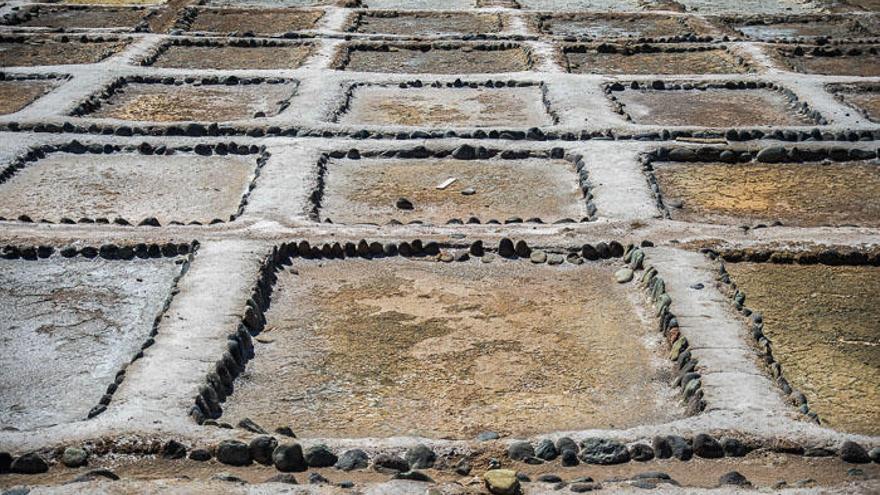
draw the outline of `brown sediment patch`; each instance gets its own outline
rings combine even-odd
[[[617,99],[623,104],[625,113],[637,124],[657,125],[721,127],[807,125],[814,123],[811,119],[792,109],[791,103],[781,92],[765,89],[730,90],[721,88],[686,90],[627,90],[617,94]]]
[[[295,69],[301,66],[313,52],[313,44],[281,44],[273,46],[240,46],[217,44],[202,46],[172,44],[162,51],[151,65],[155,67],[227,70],[248,69]]]
[[[57,29],[86,28],[92,29],[97,28],[133,28],[146,18],[153,10],[141,7],[108,7],[86,6],[41,6],[31,10],[30,18],[15,24],[27,27],[43,27]]]
[[[7,114],[14,113],[22,109],[57,86],[58,82],[51,80],[4,80],[0,82],[0,114]]]
[[[115,41],[84,41],[73,39],[66,41],[62,41],[47,37],[8,37],[0,38],[0,67],[79,64],[95,63],[119,52],[129,43],[125,40]]]
[[[531,159],[518,160],[390,159],[332,160],[327,166],[325,191],[320,212],[321,218],[330,219],[335,223],[384,223],[393,219],[403,222],[417,220],[441,225],[451,219],[466,220],[472,216],[485,221],[492,219],[501,221],[513,217],[527,219],[536,217],[550,222],[565,218],[580,219],[587,216],[585,202],[573,164],[563,160]],[[399,198],[406,198],[413,203],[413,210],[400,210],[395,205]],[[456,178],[455,182],[441,191],[436,187],[450,178]],[[471,188],[476,192],[466,196],[461,192]]]
[[[807,227],[826,225],[853,224],[868,227],[880,227],[880,165],[874,163],[858,162],[769,164],[685,163],[658,162],[653,164],[655,177],[672,219],[684,221],[735,224],[780,221],[784,224]]]
[[[867,119],[874,122],[880,122],[880,85],[867,83],[869,84],[833,85],[830,89],[841,101],[860,112]]]
[[[52,153],[34,163],[28,164],[0,186],[0,215],[11,218],[27,215],[33,219],[46,219],[56,222],[65,217],[75,220],[82,218],[123,218],[134,224],[148,217],[156,218],[163,224],[173,221],[207,223],[216,218],[227,219],[236,214],[243,196],[248,190],[256,169],[256,155],[201,156],[193,154],[157,155],[143,155],[135,153],[90,154]]]
[[[88,114],[90,117],[111,118],[123,120],[169,122],[186,121],[220,122],[254,118],[259,115],[268,116],[275,116],[292,96],[295,90],[293,84],[209,85],[142,83],[126,83],[121,90],[117,90],[95,111]]]
[[[84,420],[116,378],[118,372],[141,348],[142,343],[151,335],[155,318],[160,315],[181,267],[171,259],[150,259],[131,261],[90,260],[78,257],[70,259],[54,258],[30,261],[0,259],[0,316],[3,322],[0,344],[0,364],[4,371],[0,376],[0,426],[25,430]]]
[[[435,126],[442,125],[484,127],[512,126],[535,127],[554,123],[545,105],[541,86],[490,88],[486,87],[470,88],[405,88],[363,85],[354,88],[347,111],[337,120],[342,124],[375,125]]]
[[[106,5],[115,5],[124,6],[135,5],[133,6],[142,5],[164,4],[169,0],[61,0],[55,3],[74,5],[91,5],[95,4]]]
[[[664,361],[658,358],[659,338],[639,316],[636,293],[612,280],[613,265],[601,262],[553,267],[534,265],[526,261],[467,262],[450,265],[433,261],[398,258],[379,261],[361,260],[298,262],[278,276],[266,328],[256,340],[256,357],[235,383],[236,391],[225,403],[224,420],[235,422],[246,416],[267,427],[290,425],[300,436],[354,437],[407,435],[468,439],[484,429],[522,435],[565,429],[625,427],[667,421],[683,414],[668,384]]]
[[[532,17],[531,21],[538,31],[545,34],[564,37],[613,39],[618,38],[674,38],[705,34],[706,30],[701,26],[697,25],[692,18],[657,14],[606,14],[563,14],[549,15],[543,14]]]
[[[402,44],[398,45],[358,43],[342,45],[336,66],[338,70],[373,72],[402,73],[433,73],[440,74],[495,73],[528,71],[531,67],[532,63],[529,51],[520,45],[509,44],[489,45],[474,45],[461,43],[440,45],[422,44]]]
[[[880,54],[877,45],[856,45],[858,46],[790,47],[771,48],[771,56],[781,65],[798,73],[842,76],[880,77],[880,65],[876,62]]]
[[[600,46],[572,45],[563,47],[563,57],[568,72],[586,74],[658,74],[663,75],[686,74],[707,74],[744,73],[750,70],[741,57],[735,56],[723,47],[701,47],[694,49],[679,47],[671,47],[659,48],[651,45],[621,46],[614,47],[604,44]]]
[[[830,427],[847,432],[880,435],[880,301],[880,267],[865,266],[793,265],[742,262],[725,264],[732,279],[746,295],[748,306],[764,316],[764,334],[773,342],[774,357],[780,363],[788,381],[808,398],[810,407]]]
[[[464,34],[497,33],[503,29],[503,22],[501,14],[480,14],[461,12],[360,12],[355,15],[349,30],[355,32],[369,34],[388,34],[393,35],[416,36],[447,34]]]
[[[249,32],[266,35],[313,29],[323,14],[322,10],[310,10],[277,8],[273,9],[219,8],[199,8],[195,17],[189,27],[188,31],[198,31],[224,33],[244,33]]]

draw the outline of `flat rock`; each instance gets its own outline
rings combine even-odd
[[[486,486],[490,493],[497,495],[513,495],[519,492],[520,488],[520,482],[517,477],[515,471],[504,469],[488,470],[483,477]]]

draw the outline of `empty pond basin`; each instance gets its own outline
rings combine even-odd
[[[472,45],[452,44],[436,45],[405,44],[399,46],[383,44],[356,44],[344,45],[336,68],[340,70],[369,72],[459,74],[476,73],[498,73],[528,71],[531,67],[531,57],[528,50],[518,45]]]
[[[173,44],[164,49],[151,65],[155,67],[228,70],[234,70],[255,69],[259,70],[270,69],[295,69],[301,66],[313,52],[313,44],[283,44],[279,43],[271,46],[256,46],[220,44],[200,46]]]
[[[785,126],[808,125],[815,122],[794,109],[787,97],[778,91],[762,89],[746,90],[713,89],[677,90],[628,90],[615,94],[624,106],[624,112],[637,124],[679,126],[719,127],[761,126]]]
[[[534,158],[521,160],[389,159],[340,160],[328,162],[325,174],[325,186],[320,211],[321,218],[331,220],[335,223],[385,223],[392,220],[403,222],[418,221],[435,224],[443,224],[452,219],[466,221],[474,216],[484,222],[493,219],[501,222],[514,216],[524,220],[537,217],[547,222],[568,218],[579,220],[587,215],[586,204],[573,164],[567,161]],[[406,210],[398,204],[402,197],[412,205]],[[440,189],[450,178],[456,179],[449,186]]]
[[[868,227],[880,227],[880,164],[867,162],[839,162],[835,163],[743,164],[705,163],[654,163],[654,172],[664,200],[673,219],[685,221],[732,224],[781,222],[785,225],[809,227],[827,225],[856,225]]]
[[[242,199],[254,177],[257,166],[255,155],[202,156],[191,153],[182,153],[169,156],[119,152],[111,154],[92,154],[52,153],[37,161],[27,163],[0,187],[0,216],[15,218],[25,214],[35,220],[44,219],[57,222],[66,217],[75,221],[81,218],[123,218],[135,224],[148,217],[157,218],[163,225],[171,221],[207,223],[216,218],[227,219],[236,214]]]
[[[816,411],[824,424],[841,431],[871,435],[880,435],[880,316],[880,266],[789,265],[766,263],[726,263],[732,279],[746,294],[746,304],[764,316],[764,332],[773,343],[773,354],[793,388],[805,393],[810,409]]]
[[[4,80],[0,82],[0,114],[8,114],[18,112],[31,103],[51,90],[58,85],[58,81],[48,80]]]
[[[652,74],[665,75],[688,74],[735,74],[748,72],[749,68],[744,64],[742,59],[734,55],[724,48],[701,49],[697,51],[689,51],[679,48],[654,48],[644,45],[634,49],[619,47],[611,51],[604,44],[600,50],[597,46],[575,46],[562,48],[568,72],[586,74]]]
[[[160,315],[172,289],[175,277],[180,274],[180,266],[170,259],[139,259],[132,261],[110,261],[78,257],[67,259],[57,256],[33,261],[0,259],[0,369],[0,427],[24,430],[83,420],[99,402],[120,369],[131,360],[151,333],[155,319]]]
[[[62,40],[53,38],[41,37],[11,37],[6,39],[0,38],[0,67],[17,67],[49,65],[85,64],[98,62],[117,53],[127,45],[128,41],[80,41],[73,39]]]
[[[544,33],[556,36],[598,38],[645,38],[678,37],[693,34],[701,34],[702,29],[694,26],[688,18],[677,16],[641,14],[562,14],[558,15],[542,15],[537,18],[539,30]]]
[[[323,15],[323,10],[305,10],[278,8],[272,9],[245,9],[231,8],[227,9],[207,8],[198,9],[195,19],[190,26],[188,30],[198,32],[237,33],[249,33],[269,35],[312,29]]]
[[[347,111],[337,120],[342,124],[369,125],[488,127],[506,126],[535,127],[554,124],[545,103],[541,86],[516,87],[440,88],[406,88],[366,85],[353,88]]]
[[[298,262],[279,276],[267,318],[267,329],[256,338],[256,357],[235,383],[236,390],[224,406],[224,420],[234,423],[246,416],[267,428],[288,424],[303,437],[380,437],[411,435],[438,438],[472,438],[481,430],[516,435],[585,428],[623,428],[648,423],[662,423],[682,414],[668,386],[668,361],[659,358],[658,335],[641,315],[636,288],[614,283],[611,264],[536,266],[527,261],[464,262],[451,265],[430,260],[393,259]]]
[[[503,23],[501,14],[481,14],[461,12],[382,12],[378,13],[368,12],[362,12],[355,15],[352,30],[359,33],[372,34],[383,34],[413,36],[419,36],[449,34],[464,34],[497,33],[503,29]]]
[[[95,110],[88,113],[88,117],[105,118],[134,121],[173,122],[193,121],[202,122],[222,122],[275,116],[283,109],[294,94],[296,85],[292,83],[235,85],[213,84],[168,84],[152,83],[127,83],[118,89]]]

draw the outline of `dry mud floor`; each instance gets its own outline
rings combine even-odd
[[[600,53],[594,48],[590,48],[585,51],[565,51],[565,61],[569,72],[581,74],[652,74],[665,75],[688,74],[723,74],[748,72],[748,68],[738,62],[730,52],[721,48],[696,52],[674,51],[639,53]]]
[[[35,100],[49,91],[57,85],[57,81],[45,80],[8,80],[6,81],[0,81],[0,115],[17,112]]]
[[[404,223],[415,220],[444,225],[450,218],[466,221],[472,216],[487,222],[491,219],[502,221],[512,217],[527,219],[537,217],[547,222],[568,218],[579,220],[586,216],[585,201],[573,165],[563,160],[530,159],[520,160],[464,160],[442,159],[408,160],[379,159],[375,160],[349,160],[331,161],[328,166],[324,198],[320,216],[336,223],[385,223],[393,219]],[[399,198],[407,198],[414,205],[410,211],[395,206]],[[436,188],[450,178],[456,178],[455,182],[441,190]],[[462,194],[468,189],[473,189],[475,194]]]
[[[173,221],[207,223],[216,218],[226,219],[237,212],[242,197],[247,191],[256,169],[256,156],[201,156],[193,154],[159,155],[144,155],[133,153],[118,153],[107,155],[54,153],[34,163],[28,164],[0,187],[0,216],[13,219],[25,214],[34,219],[45,219],[56,222],[65,217],[74,220],[81,218],[124,218],[134,223],[148,217],[155,217],[163,224]]]
[[[95,111],[88,115],[92,117],[137,121],[171,122],[186,121],[218,122],[250,119],[259,114],[272,117],[278,113],[281,102],[291,98],[294,92],[292,85],[286,84],[257,84],[232,86],[220,85],[170,85],[155,83],[129,83],[117,91]]]
[[[654,173],[666,204],[674,220],[728,224],[769,223],[780,221],[785,225],[812,226],[849,224],[870,227],[880,227],[880,164],[869,162],[771,164],[679,163],[659,163],[654,164]]]
[[[764,332],[773,343],[774,355],[781,365],[793,387],[802,391],[807,397],[811,407],[828,426],[843,431],[873,435],[880,433],[880,338],[880,267],[809,265],[782,265],[770,263],[728,263],[726,267],[732,279],[747,295],[747,305],[764,315]]]
[[[474,73],[496,73],[525,71],[530,69],[530,63],[526,50],[519,47],[487,50],[474,47],[465,46],[453,48],[430,48],[422,49],[390,46],[387,50],[369,47],[365,49],[348,49],[347,61],[341,69],[349,71],[401,73],[469,74]]]
[[[227,46],[209,46],[205,47],[176,45],[168,47],[151,66],[162,68],[204,69],[229,70],[252,69],[260,70],[265,69],[295,69],[301,66],[313,52],[313,46],[309,44],[299,44],[295,45],[249,47]]]
[[[614,282],[610,265],[598,263],[552,267],[533,265],[526,261],[469,262],[451,265],[425,260],[394,259],[378,261],[356,260],[296,263],[280,276],[267,317],[267,329],[256,339],[256,358],[236,383],[236,390],[225,406],[224,421],[236,422],[246,416],[267,427],[289,425],[305,437],[355,437],[411,435],[439,438],[471,438],[485,430],[521,435],[586,427],[617,428],[669,421],[682,413],[671,391],[658,337],[640,315],[636,292]]]
[[[361,86],[355,88],[347,112],[339,119],[340,123],[356,125],[447,126],[476,127],[510,126],[535,127],[553,123],[542,99],[542,89],[537,86],[513,88],[411,88]]]
[[[863,113],[866,118],[874,122],[880,122],[880,86],[868,86],[862,87],[856,86],[854,87],[845,87],[835,92],[844,103]]]
[[[676,126],[734,127],[766,125],[809,125],[812,121],[790,109],[790,105],[785,96],[776,91],[756,89],[748,90],[707,89],[703,90],[627,90],[616,95],[624,106],[624,110],[636,124]]]
[[[699,29],[692,26],[686,21],[678,17],[658,15],[637,15],[615,16],[607,14],[569,14],[563,15],[541,17],[539,22],[541,32],[556,36],[567,36],[597,38],[653,38],[683,36],[693,33],[699,33]]]
[[[93,7],[86,9],[81,8],[51,7],[43,6],[38,15],[20,24],[25,27],[41,27],[57,29],[84,28],[132,28],[140,22],[148,14],[149,10],[137,8]]]
[[[309,29],[314,27],[323,14],[321,10],[265,9],[202,9],[198,13],[189,30],[222,33],[228,33],[237,32],[242,33],[249,32],[257,34],[276,34]]]
[[[28,430],[60,423],[84,420],[114,380],[118,371],[130,361],[150,334],[155,319],[160,313],[180,267],[170,259],[126,261],[110,261],[75,258],[43,260],[0,260],[0,369],[0,428]]]
[[[446,34],[499,33],[503,28],[503,22],[500,14],[477,14],[458,12],[428,13],[396,13],[392,14],[364,12],[356,15],[355,32],[367,34],[383,34],[413,36],[420,36]]]
[[[776,52],[773,56],[780,65],[798,73],[837,76],[847,76],[876,77],[880,76],[880,63],[877,63],[878,53],[865,53],[858,55],[825,56],[805,54],[800,56],[794,55],[788,50]]]
[[[80,64],[96,63],[122,50],[128,43],[120,41],[85,42],[73,41],[63,42],[41,37],[28,37],[25,42],[0,41],[0,67],[27,67],[45,65]]]

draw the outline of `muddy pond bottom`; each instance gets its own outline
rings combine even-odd
[[[660,339],[640,307],[641,297],[635,288],[614,283],[612,264],[597,262],[581,265],[539,266],[523,260],[472,261],[447,264],[428,259],[394,259],[298,262],[279,275],[264,332],[256,338],[256,357],[236,382],[234,394],[226,401],[223,420],[234,423],[247,416],[268,429],[288,424],[302,437],[380,437],[411,435],[438,438],[469,438],[486,429],[513,436],[583,428],[624,428],[647,423],[664,423],[683,413],[668,383],[671,369],[662,357]]]
[[[880,320],[880,267],[864,266],[788,265],[768,263],[727,263],[726,267],[732,279],[746,294],[746,305],[764,315],[764,332],[773,343],[774,355],[792,386],[806,395],[811,410],[816,411],[824,425],[846,432],[873,435],[880,434]]]

